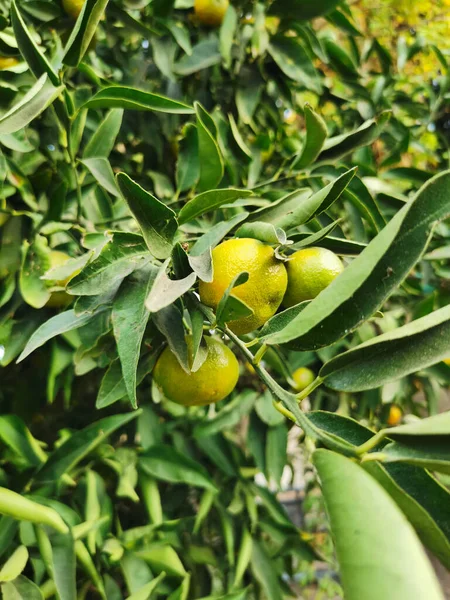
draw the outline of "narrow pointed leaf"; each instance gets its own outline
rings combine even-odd
[[[162,112],[172,114],[194,114],[194,109],[186,104],[170,98],[133,88],[120,86],[111,86],[101,90],[84,105],[87,108],[99,109],[106,108],[119,108],[131,110]]]
[[[215,189],[204,192],[194,197],[185,204],[178,215],[179,223],[183,224],[210,211],[214,210],[225,204],[229,204],[241,199],[251,196],[252,192],[248,190],[232,189]]]
[[[450,215],[450,172],[445,172],[430,179],[410,202],[404,206],[364,250],[318,297],[311,301],[307,308],[282,330],[267,340],[269,344],[279,344],[288,343],[298,349],[311,349],[329,345],[342,337],[373,315],[393,291],[405,278],[426,249],[434,224]]]
[[[379,600],[380,596],[388,600],[409,600],[413,597],[418,600],[444,600],[438,581],[421,545],[406,518],[394,502],[377,482],[359,466],[347,458],[327,450],[317,450],[314,455],[314,463],[318,471],[337,553],[345,595],[348,600]]]
[[[156,258],[163,259],[168,257],[172,249],[174,237],[178,227],[176,217],[174,211],[161,202],[140,186],[124,173],[117,174],[117,181],[119,188],[133,215],[137,221],[141,229],[143,236],[150,251]]]
[[[86,0],[84,4],[81,12],[76,22],[66,46],[63,58],[63,63],[69,66],[76,67],[80,62],[87,51],[108,3],[108,0]]]
[[[327,135],[327,128],[324,119],[308,105],[306,105],[304,110],[305,114],[306,132],[306,140],[300,155],[295,159],[292,165],[292,169],[302,169],[313,163],[319,154],[326,139]]]
[[[222,156],[216,139],[216,135],[212,132],[209,126],[210,117],[203,107],[199,103],[195,103],[195,107],[197,119],[197,127],[199,151],[200,173],[197,189],[202,192],[216,188],[222,179],[224,172],[224,165]]]
[[[123,376],[127,392],[133,408],[137,408],[136,388],[137,384],[137,371],[142,341],[150,314],[145,305],[145,300],[152,286],[158,270],[154,265],[137,272],[135,277],[130,277],[121,287],[114,301],[111,315],[112,319],[114,334],[121,363]]]

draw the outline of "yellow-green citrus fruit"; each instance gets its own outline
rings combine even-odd
[[[85,0],[63,0],[62,4],[65,12],[69,16],[74,19],[77,19],[81,11],[84,4]]]
[[[395,426],[399,424],[402,418],[402,411],[397,405],[393,404],[392,404],[389,410],[389,412],[387,420],[387,424],[390,426]]]
[[[75,298],[62,290],[53,292],[52,293],[46,305],[47,307],[54,308],[61,308],[66,306]],[[63,265],[71,258],[68,254],[53,249],[50,253],[50,265],[49,270]],[[51,280],[46,280],[49,287],[65,287],[67,284],[79,271],[77,271],[64,280],[53,281]]]
[[[292,255],[287,263],[288,283],[287,290],[283,302],[284,306],[289,307],[304,301],[313,299],[322,291],[345,269],[339,257],[329,250],[324,248],[314,247],[303,249],[298,251]]]
[[[17,58],[13,57],[0,57],[0,70],[2,70],[10,68],[15,66],[19,64],[19,60]]]
[[[214,273],[214,278],[212,282],[208,283],[201,281],[199,287],[201,301],[209,307],[216,308],[224,293],[235,277],[242,272],[246,272],[250,275],[247,282],[234,288],[231,295],[243,301],[253,310],[253,314],[230,322],[229,326],[232,331],[240,335],[250,332],[258,328],[274,315],[280,305],[287,287],[287,275],[284,263],[277,259],[272,248],[255,239],[243,238],[229,240],[222,243],[213,250],[212,254]]]
[[[295,387],[296,391],[302,391],[314,382],[315,378],[314,372],[308,368],[304,367],[300,367],[293,373],[292,378],[295,383]]]
[[[450,358],[447,358],[442,361],[447,365],[450,366]]]
[[[200,22],[205,25],[217,27],[221,25],[229,4],[229,0],[195,0],[194,7],[195,14]]]
[[[207,348],[207,357],[199,369],[195,372],[186,373],[180,365],[175,355],[170,348],[166,347],[160,356],[153,371],[153,378],[165,397],[179,404],[186,406],[201,406],[221,401],[232,392],[236,385],[239,377],[239,364],[233,352],[222,342],[214,338],[204,336]],[[187,336],[188,348],[192,346],[192,338]]]

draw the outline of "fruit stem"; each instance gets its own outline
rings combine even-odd
[[[282,415],[295,423],[297,423],[297,419],[295,417],[292,412],[285,408],[281,401],[277,401],[273,400],[273,405],[276,410],[282,414]]]
[[[358,456],[368,452],[377,446],[386,436],[388,432],[385,428],[376,434],[372,437],[366,442],[359,446],[355,450]],[[365,456],[363,460],[366,460]],[[373,459],[366,459],[369,460]]]
[[[318,387],[322,384],[324,380],[319,375],[312,383],[303,390],[297,394],[296,395],[298,402],[300,402],[304,399]]]
[[[260,365],[259,364],[267,350],[268,350],[268,346],[264,343],[263,343],[254,356],[253,363],[254,366]]]

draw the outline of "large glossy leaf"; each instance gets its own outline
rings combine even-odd
[[[43,112],[62,93],[64,86],[55,87],[48,78],[47,74],[43,74],[34,85],[17,104],[13,105],[9,111],[0,118],[0,134],[8,134],[13,133],[22,129]]]
[[[327,135],[327,128],[324,119],[308,105],[304,107],[306,130],[306,139],[301,152],[295,159],[291,167],[297,169],[302,169],[313,163],[319,154],[326,139]]]
[[[192,48],[192,53],[184,55],[174,66],[174,71],[179,75],[184,76],[192,74],[221,62],[221,56],[217,39],[213,37],[214,38],[202,40]]]
[[[247,198],[253,194],[250,190],[231,189],[226,189],[210,190],[202,193],[189,200],[182,208],[178,216],[180,224],[182,224],[217,208],[224,204],[231,204],[237,200]]]
[[[335,8],[341,0],[276,0],[271,7],[271,13],[290,19],[294,19],[307,20],[326,14]]]
[[[200,192],[202,192],[216,188],[223,176],[224,172],[224,162],[216,139],[217,137],[216,127],[211,117],[199,103],[195,103],[195,107],[197,119],[197,127],[199,154],[200,170],[200,174],[197,187]]]
[[[299,207],[311,194],[309,188],[302,188],[290,193],[271,203],[267,206],[261,208],[251,213],[248,219],[250,222],[257,221],[261,221],[271,223],[276,225],[279,220],[286,219],[288,215]]]
[[[405,464],[381,464],[374,462],[366,462],[364,467],[384,488],[397,503],[413,526],[424,544],[433,552],[448,569],[450,568],[450,493],[443,486],[424,469]]]
[[[262,545],[262,543],[254,539],[252,544],[251,565],[252,571],[254,576],[261,586],[268,600],[282,600],[283,595],[280,583],[277,576],[275,565]]]
[[[148,250],[143,238],[139,235],[126,232],[114,232],[109,241],[102,249],[99,256],[85,267],[82,272],[71,280],[67,288],[68,292],[75,295],[98,295],[108,292],[115,283],[121,280],[135,270],[144,266],[150,257]]]
[[[215,485],[202,465],[176,450],[170,446],[164,445],[155,445],[148,449],[142,456],[139,461],[139,466],[144,472],[157,479],[174,483],[183,483],[216,491],[217,489]]]
[[[52,453],[48,460],[38,473],[35,480],[41,483],[57,481],[64,473],[70,472],[78,463],[81,460],[115,431],[140,415],[139,410],[128,414],[110,416],[95,422],[83,429],[75,433]]]
[[[353,262],[290,323],[281,331],[268,339],[268,344],[287,343],[298,349],[310,349],[328,345],[341,338],[372,315],[407,275],[426,249],[434,223],[450,215],[450,205],[448,201],[450,186],[450,172],[445,172],[431,179],[422,187],[413,200],[406,204]]]
[[[170,279],[166,273],[167,265],[167,260],[157,274],[145,302],[147,308],[151,313],[156,313],[167,307],[189,290],[194,284],[196,280],[196,273],[191,273],[183,279]]]
[[[257,392],[250,390],[245,390],[237,396],[215,415],[212,419],[201,422],[196,426],[193,432],[195,436],[200,437],[213,435],[225,429],[233,428],[240,420],[250,412],[257,398]]]
[[[41,279],[43,275],[50,267],[50,257],[47,239],[42,236],[38,235],[32,243],[24,242],[22,250],[22,263],[19,281],[20,290],[23,298],[28,304],[34,308],[42,308],[48,301],[51,295],[45,281]]]
[[[47,74],[52,83],[57,87],[60,82],[57,74],[48,60],[34,40],[28,29],[15,1],[13,0],[11,4],[11,23],[13,27],[14,33],[20,52],[25,59],[34,75],[38,78],[45,74]]]
[[[74,541],[71,534],[65,535],[58,534],[51,537],[51,545],[52,571],[58,595],[61,600],[76,600],[77,596],[76,577],[76,563]]]
[[[72,31],[66,46],[62,62],[66,65],[74,67],[78,65],[87,51],[100,21],[103,15],[109,0],[86,0],[83,5],[81,12]]]
[[[176,217],[174,211],[161,202],[140,186],[124,173],[117,174],[117,181],[119,188],[133,215],[136,219],[141,229],[143,236],[150,251],[156,258],[163,259],[169,257],[173,244],[173,240],[178,227]]]
[[[366,146],[374,142],[378,137],[390,118],[390,112],[384,112],[376,119],[369,120],[354,131],[349,133],[344,133],[328,139],[324,144],[322,152],[319,155],[317,160],[320,162],[332,163],[352,152],[359,147]]]
[[[73,310],[69,310],[54,316],[39,327],[32,335],[18,359],[18,362],[22,361],[30,354],[49,340],[63,333],[77,329],[87,324],[95,315],[87,313],[83,315],[77,316]]]
[[[200,170],[197,127],[192,123],[188,123],[183,130],[183,137],[179,143],[179,149],[176,168],[176,177],[177,189],[181,192],[185,191],[193,187],[197,183],[199,176]]]
[[[298,39],[293,37],[289,37],[282,35],[276,35],[271,40],[268,50],[279,67],[285,75],[297,82],[303,84],[303,86],[320,94],[321,88],[321,83],[318,77],[318,73],[313,64],[308,54]]]
[[[348,600],[379,600],[380,596],[388,600],[409,600],[413,597],[418,600],[443,600],[443,596],[433,570],[411,526],[397,506],[378,483],[359,466],[343,456],[327,450],[317,450],[314,455],[314,463],[318,471],[333,534],[345,595]]]
[[[437,436],[434,438],[417,439],[406,438],[399,442],[393,442],[387,445],[381,450],[365,456],[365,460],[378,460],[384,463],[406,463],[434,471],[450,474],[450,449],[448,436]]]
[[[21,574],[19,577],[12,581],[1,584],[1,588],[3,600],[44,600],[44,596],[38,586]]]
[[[114,334],[120,359],[125,386],[133,408],[137,407],[136,387],[137,383],[137,371],[142,341],[150,314],[145,305],[145,300],[157,274],[157,269],[154,265],[135,272],[135,276],[126,280],[122,285],[114,301],[112,311],[112,319]]]
[[[384,384],[437,363],[447,357],[450,353],[450,306],[447,306],[395,330],[374,338],[336,357],[324,365],[320,372],[320,377],[324,378],[327,386],[340,391],[359,391],[379,387]],[[447,431],[450,433],[450,424]]]
[[[102,121],[99,126],[89,140],[83,152],[83,158],[99,157],[103,157],[107,158],[111,152],[113,148],[122,123],[123,113],[123,109],[111,109]]]
[[[183,103],[164,96],[133,88],[120,86],[111,86],[101,90],[87,102],[84,106],[88,108],[119,108],[131,110],[150,111],[154,111],[175,114],[194,114],[193,108]]]
[[[46,455],[23,421],[17,415],[2,415],[0,418],[0,438],[5,445],[10,448],[25,465],[30,466],[37,466],[46,460]]]

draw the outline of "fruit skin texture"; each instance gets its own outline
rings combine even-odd
[[[295,390],[300,392],[307,388],[315,380],[315,376],[314,372],[309,369],[305,367],[300,367],[293,373],[292,378],[295,383]]]
[[[391,405],[388,416],[387,420],[387,424],[390,426],[395,426],[399,424],[402,418],[402,410],[396,405]]]
[[[61,308],[67,306],[75,298],[64,291],[56,291],[52,292],[51,296],[46,305],[47,307],[54,308]],[[67,262],[71,257],[66,253],[56,250],[52,250],[50,253],[50,265],[49,270],[56,267],[61,266]],[[45,280],[50,287],[65,287],[67,284],[79,271],[74,273],[66,279],[57,281]]]
[[[63,0],[62,4],[65,11],[67,15],[76,20],[81,12],[82,8],[84,4],[85,0]]]
[[[195,14],[201,23],[205,25],[216,27],[221,25],[229,4],[229,0],[195,0],[194,8]]]
[[[180,365],[175,355],[167,346],[160,356],[153,371],[154,380],[165,396],[176,403],[186,406],[201,406],[218,402],[228,396],[236,386],[239,376],[239,364],[234,354],[227,346],[217,339],[205,336],[204,340],[207,346],[208,353],[204,362],[196,372],[186,373]],[[188,349],[192,343],[192,339],[187,336]]]
[[[11,67],[13,67],[19,64],[19,60],[17,58],[11,57],[0,57],[0,70],[7,69]]]
[[[292,255],[287,263],[288,283],[287,290],[283,302],[284,307],[289,307],[304,301],[313,299],[331,283],[344,269],[343,264],[337,255],[327,249],[318,247],[312,247],[297,251]]]
[[[250,332],[258,328],[274,315],[281,303],[287,286],[287,273],[284,263],[275,258],[274,251],[271,247],[257,240],[248,238],[227,240],[213,250],[212,254],[214,273],[214,280],[210,283],[200,282],[199,289],[201,300],[206,305],[215,309],[233,278],[244,271],[249,273],[249,278],[247,282],[234,288],[231,295],[236,297],[243,301],[254,311],[252,315],[232,321],[228,324],[231,330],[239,335]]]

